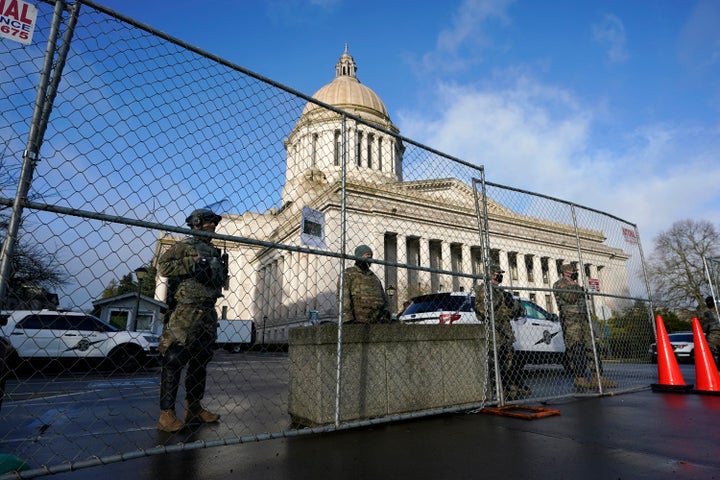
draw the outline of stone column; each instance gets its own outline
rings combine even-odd
[[[462,272],[467,274],[472,273],[472,259],[471,246],[463,244],[462,247]],[[472,279],[468,277],[460,277],[460,285],[463,286],[465,291],[470,291],[472,288]]]
[[[448,271],[452,270],[451,247],[450,243],[443,240],[441,243],[440,253],[441,251],[441,258],[439,264],[439,269]],[[449,291],[453,290],[453,279],[451,275],[445,274],[439,275],[440,291]]]
[[[538,255],[534,255],[532,260],[533,264],[534,285],[538,286],[542,286],[542,268],[541,257]]]
[[[504,250],[497,249],[500,266],[500,268],[506,272],[505,276],[506,275],[510,275],[510,271],[508,257],[508,252],[502,251]]]
[[[402,308],[402,302],[407,298],[408,280],[407,269],[400,266],[397,271],[397,281],[398,285],[396,285],[399,304]],[[405,265],[407,264],[407,236],[400,234],[396,234],[397,263]]]
[[[420,264],[419,266],[427,268],[430,264],[429,243],[428,239],[424,237],[419,238],[420,260]],[[426,271],[418,271],[418,276],[419,282],[423,289],[429,290],[430,286],[430,272]]]

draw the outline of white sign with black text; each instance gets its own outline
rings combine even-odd
[[[301,243],[313,247],[326,248],[325,235],[325,216],[324,212],[318,211],[305,206],[302,211],[301,238]]]

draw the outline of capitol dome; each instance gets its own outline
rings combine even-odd
[[[371,89],[360,83],[356,76],[357,66],[346,45],[345,49],[336,66],[336,77],[332,82],[319,89],[312,97],[324,103],[340,109],[383,127],[397,131],[396,127],[392,123],[386,108],[379,96]],[[309,101],[303,111],[302,117],[308,118],[318,114],[325,109]]]

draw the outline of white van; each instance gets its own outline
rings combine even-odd
[[[228,351],[234,353],[249,349],[256,342],[256,329],[253,320],[229,319],[219,319],[218,324],[216,345],[220,348],[223,348]]]
[[[565,347],[562,329],[557,315],[551,314],[535,303],[527,299],[517,297],[524,309],[524,316],[515,318],[511,322],[515,340],[513,345],[516,353],[515,361],[525,364],[537,364],[552,363],[565,364]],[[475,315],[474,307],[475,301],[474,294],[470,292],[445,292],[414,297],[408,307],[399,317],[400,321],[409,324],[464,324],[481,323]]]

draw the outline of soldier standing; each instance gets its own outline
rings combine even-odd
[[[503,279],[504,270],[494,263],[490,268],[490,286],[493,290],[492,295],[492,307],[494,314],[495,340],[500,376],[505,399],[512,400],[531,394],[530,388],[521,384],[521,375],[518,367],[519,363],[515,362],[513,348],[514,336],[510,321],[522,314],[522,307],[519,301],[513,297],[511,293],[506,291],[499,286]],[[478,284],[475,290],[475,312],[479,320],[485,321],[488,317],[485,310],[486,284]]]
[[[553,285],[555,299],[558,305],[568,359],[574,379],[574,386],[579,391],[591,390],[598,384],[598,378],[596,372],[588,383],[586,376],[588,370],[595,372],[593,352],[587,314],[587,307],[584,289],[577,283],[578,275],[577,268],[571,264],[563,264],[561,268],[562,277]],[[613,388],[617,386],[616,382],[601,376],[599,380],[604,388]],[[598,358],[600,371],[602,375],[602,364],[600,359]]]
[[[167,300],[177,304],[163,330],[159,346],[162,359],[160,390],[160,403],[161,413],[157,428],[166,432],[176,432],[185,426],[175,415],[175,404],[182,371],[187,365],[185,380],[186,396],[185,424],[195,420],[206,423],[217,422],[221,416],[203,409],[201,401],[204,396],[208,364],[212,358],[217,334],[217,314],[215,308],[216,299],[220,297],[226,274],[226,266],[222,263],[220,250],[213,246],[209,238],[193,235],[177,243],[159,258],[159,273],[176,286],[170,294],[174,297]],[[207,209],[196,209],[187,217],[186,222],[192,230],[214,232],[222,217]]]
[[[360,245],[355,250],[355,256],[359,257],[354,266],[347,268],[344,272],[343,295],[343,305],[344,323],[386,323],[390,322],[389,302],[385,291],[380,280],[370,269],[369,259],[373,258],[373,251],[366,245]],[[338,286],[338,298],[341,291]]]
[[[720,323],[718,319],[715,307],[715,302],[712,296],[707,296],[705,299],[705,307],[702,313],[702,325],[704,333],[705,333],[708,346],[715,360],[716,364],[720,361]]]

